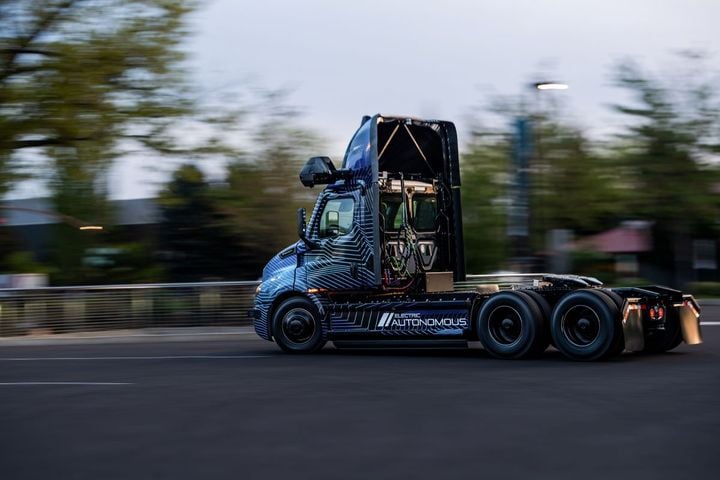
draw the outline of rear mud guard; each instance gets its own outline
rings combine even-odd
[[[634,352],[638,351],[642,351],[645,347],[644,333],[642,319],[642,315],[639,298],[627,298],[623,304],[622,315],[622,325],[624,338],[625,350]]]
[[[687,345],[694,345],[703,343],[702,334],[700,326],[700,308],[696,301],[692,295],[683,295],[683,302],[674,306],[678,308],[681,330],[683,339]]]

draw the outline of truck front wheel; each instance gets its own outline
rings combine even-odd
[[[282,302],[276,310],[273,316],[273,335],[276,342],[281,349],[288,353],[312,353],[322,348],[326,342],[318,312],[315,306],[310,300],[300,297],[293,297]]]
[[[479,339],[485,350],[495,357],[502,358],[516,359],[540,352],[546,347],[543,331],[543,316],[538,306],[527,294],[517,291],[496,293],[485,302],[476,318],[475,326]]]

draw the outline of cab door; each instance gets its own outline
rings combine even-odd
[[[360,189],[341,192],[326,192],[317,206],[310,223],[309,238],[316,244],[304,252],[302,261],[306,280],[307,288],[335,291],[350,290],[364,290],[372,287],[374,274],[372,262],[374,261],[371,246],[361,226],[363,197]]]
[[[303,252],[304,278],[308,288],[314,288],[332,290],[368,290],[380,286],[378,191],[377,186],[377,117],[366,118],[350,142],[341,167],[351,172],[351,177],[327,187],[321,194],[309,223],[308,235],[317,245]]]

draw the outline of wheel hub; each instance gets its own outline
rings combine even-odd
[[[568,340],[576,346],[581,347],[586,347],[592,344],[598,337],[600,333],[600,320],[597,313],[589,307],[584,305],[576,305],[566,312],[561,323],[562,332]]]
[[[308,341],[313,335],[315,331],[315,320],[312,314],[303,308],[296,308],[288,312],[283,319],[282,326],[283,332],[289,341],[296,343],[302,343]]]
[[[509,306],[502,306],[495,309],[489,316],[488,321],[489,332],[493,339],[497,342],[504,345],[512,345],[520,339],[522,332],[522,320],[519,313],[513,308]]]
[[[578,327],[581,331],[586,332],[590,329],[591,324],[590,320],[589,320],[585,318],[581,318],[578,322]]]
[[[302,321],[295,319],[293,319],[289,321],[289,330],[292,334],[297,335],[301,334],[303,330],[305,327]]]

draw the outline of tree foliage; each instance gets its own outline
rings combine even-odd
[[[197,279],[210,276],[226,279],[254,279],[259,277],[265,263],[280,249],[297,240],[294,211],[300,206],[311,207],[316,192],[303,188],[298,179],[298,171],[308,156],[320,153],[320,142],[316,135],[299,125],[297,109],[287,106],[283,93],[274,92],[263,94],[264,99],[257,108],[253,123],[247,126],[248,145],[227,165],[224,180],[209,185],[200,169],[187,165],[179,168],[161,197],[163,216],[161,246],[170,256],[169,272],[174,278]]]
[[[108,169],[128,153],[154,158],[169,154],[196,158],[216,148],[204,144],[197,148],[178,147],[178,125],[183,121],[205,122],[206,118],[198,108],[191,93],[181,45],[188,33],[187,18],[197,5],[194,0],[5,0],[0,3],[0,197],[4,196],[21,174],[43,181],[50,193],[55,211],[90,222],[108,226],[113,224],[113,215],[108,202]],[[82,281],[88,275],[82,263],[87,249],[111,241],[113,235],[91,236],[59,225],[55,230],[53,262],[62,282]]]
[[[510,150],[507,138],[483,134],[481,129],[476,128],[464,150],[461,162],[463,219],[466,250],[466,262],[468,271],[474,273],[494,271],[501,268],[508,254],[508,247],[506,239],[506,197],[509,178],[509,158]]]
[[[511,126],[516,118],[528,118],[533,127],[533,153],[529,164],[531,241],[533,252],[546,250],[546,233],[553,229],[568,229],[580,236],[599,232],[617,226],[622,220],[645,220],[654,225],[655,249],[652,260],[665,280],[682,284],[691,278],[692,238],[716,238],[720,216],[720,203],[717,193],[720,182],[720,99],[717,73],[707,68],[703,55],[687,54],[680,56],[680,68],[662,75],[644,70],[636,63],[624,62],[615,69],[617,85],[629,94],[628,101],[614,107],[626,120],[619,135],[606,143],[591,139],[564,117],[556,102],[545,102],[545,109],[528,109],[526,103],[517,99],[497,99],[488,111],[499,113],[503,127],[476,131],[464,156],[464,193],[466,216],[466,237],[471,239],[468,254],[469,264],[492,268],[503,263],[502,252],[512,256],[512,251],[500,249],[500,226],[507,212],[493,207],[499,198],[508,204],[512,177],[507,178],[504,185],[495,181],[503,170],[511,175],[513,166],[499,159],[509,158],[511,140],[515,134]],[[472,244],[490,247],[479,254],[472,251]],[[485,138],[499,139],[492,142],[478,141]]]
[[[654,222],[656,242],[656,264],[680,285],[692,279],[691,262],[693,237],[715,237],[720,216],[720,205],[716,191],[720,181],[718,165],[720,149],[720,93],[717,88],[718,75],[704,67],[702,54],[686,53],[681,56],[682,68],[676,73],[655,74],[645,71],[634,62],[625,62],[619,65],[616,72],[617,85],[631,94],[632,101],[614,107],[628,119],[626,131],[620,138],[619,155],[622,160],[623,179],[630,194],[626,208],[637,216]]]
[[[178,46],[186,34],[185,19],[193,6],[190,2],[179,0],[5,0],[0,7],[0,139],[0,168],[22,163],[44,164],[49,170],[49,185],[59,210],[66,214],[83,215],[107,194],[106,172],[112,161],[132,142],[152,147],[154,138],[165,132],[176,118],[189,112],[182,66],[183,55]]]
[[[612,226],[623,213],[621,197],[622,193],[618,186],[618,176],[613,160],[593,145],[592,141],[580,130],[549,115],[535,117],[534,125],[536,150],[531,169],[531,218],[536,248],[542,250],[545,232],[554,229],[569,229],[581,234],[593,233]]]
[[[636,214],[666,225],[677,232],[689,233],[693,230],[712,228],[718,218],[718,203],[712,186],[718,181],[716,156],[720,151],[720,99],[716,85],[708,77],[707,71],[697,77],[691,73],[699,57],[686,55],[684,64],[686,74],[666,84],[660,77],[644,71],[632,62],[623,63],[617,69],[617,84],[631,94],[634,101],[615,106],[616,110],[630,119],[621,140],[622,155],[627,182],[634,193],[630,207]]]
[[[159,237],[162,257],[168,273],[175,280],[181,281],[200,280],[223,276],[232,270],[238,255],[231,233],[224,227],[226,223],[214,202],[211,187],[206,180],[203,172],[193,165],[188,164],[180,167],[159,197],[162,219]]]

